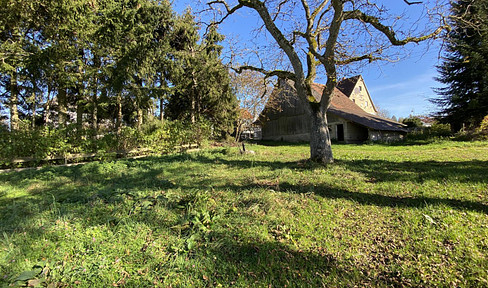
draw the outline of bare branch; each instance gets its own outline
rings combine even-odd
[[[210,24],[211,25],[218,25],[222,23],[227,18],[240,8],[244,7],[244,5],[240,3],[237,5],[233,7],[231,7],[223,0],[215,0],[213,1],[207,3],[207,4],[211,9],[213,5],[218,4],[219,4],[224,6],[226,10],[226,14],[218,21],[216,21]]]
[[[279,15],[284,4],[286,4],[287,0],[283,0],[283,1],[279,3],[277,10],[274,16],[273,17],[273,21],[277,21],[276,20]]]
[[[422,1],[418,1],[410,2],[406,0],[402,0],[408,5],[422,4]]]
[[[374,61],[381,60],[385,59],[381,57],[377,57],[373,56],[373,53],[369,53],[371,54],[367,54],[360,56],[352,57],[344,60],[340,60],[336,61],[336,64],[339,65],[345,65],[350,64],[354,62],[360,62],[358,61],[368,60],[369,62],[370,63]]]
[[[378,31],[385,35],[393,46],[401,46],[405,45],[409,43],[418,43],[428,39],[434,39],[438,37],[443,30],[449,30],[449,26],[446,24],[439,27],[431,33],[429,34],[418,37],[407,37],[403,39],[398,39],[395,32],[391,26],[386,26],[380,22],[379,18],[372,16],[366,14],[361,11],[357,10],[350,11],[345,11],[344,20],[348,20],[355,19],[360,21],[371,25]]]
[[[296,80],[296,77],[294,73],[287,71],[282,70],[278,70],[268,71],[262,68],[260,68],[248,65],[244,65],[236,68],[230,68],[235,72],[240,74],[244,71],[248,70],[262,73],[267,78],[275,76],[285,79]]]

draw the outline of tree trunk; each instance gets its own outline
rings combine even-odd
[[[94,133],[94,137],[96,137],[98,134],[98,110],[98,95],[97,97],[98,90],[96,86],[95,86],[92,97],[92,106],[93,104],[92,111],[92,128]],[[96,80],[95,83],[97,82]]]
[[[37,99],[36,94],[37,93],[33,92],[33,96],[32,111],[32,120],[31,127],[34,129],[36,126],[37,106]]]
[[[58,106],[59,122],[59,126],[63,127],[66,125],[67,121],[67,93],[66,88],[60,86],[57,97],[58,99]]]
[[[121,131],[122,120],[123,116],[122,111],[122,96],[120,91],[117,95],[117,100],[116,98],[117,104],[117,110],[116,127],[115,126],[117,135],[119,135]]]
[[[191,122],[192,124],[196,122],[195,115],[196,105],[196,101],[193,93],[192,92],[191,99],[191,105],[190,116]]]
[[[92,106],[92,127],[94,134],[93,136],[96,138],[98,134],[98,128],[99,130],[98,123],[98,94],[99,90],[98,83],[98,72],[95,72],[95,74],[93,77],[93,81],[92,85],[93,85]],[[101,58],[96,55],[94,55],[94,66],[96,69],[96,71],[99,71],[102,64],[100,63],[102,62]]]
[[[316,107],[312,107],[311,112],[311,117],[312,123],[310,133],[310,147],[311,159],[312,161],[324,164],[328,164],[333,162],[333,156],[331,146],[331,141],[327,123],[326,112],[324,108],[317,107],[320,105],[315,105]]]
[[[48,125],[51,119],[50,120],[50,116],[51,110],[50,111],[51,105],[51,89],[49,85],[48,87],[47,96],[47,100],[45,109],[44,114],[44,122],[47,126]]]
[[[14,77],[13,75],[10,80],[10,100],[9,104],[10,114],[10,127],[11,131],[17,130],[18,128],[19,118],[17,105],[18,101],[18,88],[15,75]]]
[[[141,107],[140,109],[140,105],[138,105],[137,110],[137,127],[139,131],[142,126],[143,122],[143,112]]]
[[[192,81],[193,85],[190,93],[191,93],[190,97],[191,97],[190,117],[191,122],[193,125],[196,121],[197,106],[196,93],[197,81],[196,83],[195,74],[193,70],[192,73]]]
[[[80,76],[79,82],[77,85],[77,90],[78,92],[76,104],[77,105],[76,110],[76,122],[77,132],[81,132],[83,128],[83,122],[84,104],[83,102],[85,97],[84,96],[84,90],[82,77]]]
[[[83,126],[83,109],[82,100],[78,100],[77,103],[76,120],[76,124],[78,132],[79,132],[82,130]]]
[[[139,77],[136,77],[136,82],[137,86],[136,93],[136,103],[137,123],[137,129],[140,130],[144,121],[143,106],[143,79]]]
[[[160,116],[159,114],[160,121],[163,121],[164,119],[164,117],[163,104],[164,100],[162,96],[160,99],[160,105],[159,103],[160,111]]]

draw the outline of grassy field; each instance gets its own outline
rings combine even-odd
[[[306,145],[264,146],[252,145],[257,155],[240,155],[235,148],[218,148],[194,153],[100,163],[96,162],[72,167],[47,167],[42,169],[0,174],[0,287],[12,284],[55,287],[228,287],[340,287],[365,286],[488,287],[488,142],[444,142],[424,145],[387,146],[383,145],[333,145],[336,162],[326,168],[306,161],[309,149]]]

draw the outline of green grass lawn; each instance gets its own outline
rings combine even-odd
[[[273,287],[413,286],[488,287],[488,142],[444,142],[417,146],[355,145],[333,145],[336,163],[325,167],[306,162],[310,149],[305,145],[265,146],[249,146],[257,155],[239,155],[237,148],[221,148],[185,154],[100,163],[96,162],[72,167],[47,167],[42,169],[0,174],[0,287],[15,283],[56,287],[200,287],[204,286]]]

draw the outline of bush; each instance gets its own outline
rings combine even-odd
[[[488,135],[488,115],[486,115],[483,119],[480,125],[477,129],[477,132],[483,134]]]
[[[105,155],[112,155],[116,152],[148,148],[151,152],[159,154],[175,152],[181,150],[181,145],[196,144],[200,145],[209,139],[212,130],[208,122],[202,121],[193,124],[180,121],[161,121],[154,119],[139,129],[124,126],[118,134],[109,131],[102,136],[95,135],[94,131],[89,129],[78,130],[75,124],[62,128],[43,127],[31,129],[29,123],[24,123],[19,130],[11,132],[0,128],[0,165],[5,165],[10,163],[13,158],[31,157],[39,160],[69,154],[96,152]]]
[[[412,117],[407,118],[402,121],[403,124],[407,125],[407,128],[415,128],[422,127],[422,122],[420,118],[414,116]]]
[[[407,134],[406,139],[415,141],[420,140],[433,141],[453,136],[450,125],[449,124],[433,123],[431,127],[419,127],[412,131]]]
[[[428,128],[429,134],[436,137],[448,137],[453,135],[450,124],[434,123],[433,123],[431,127]]]
[[[462,130],[455,134],[455,140],[460,141],[465,141],[484,140],[488,140],[488,115],[484,117],[484,118],[480,124],[480,126],[473,129],[474,128],[472,128],[468,130]]]

